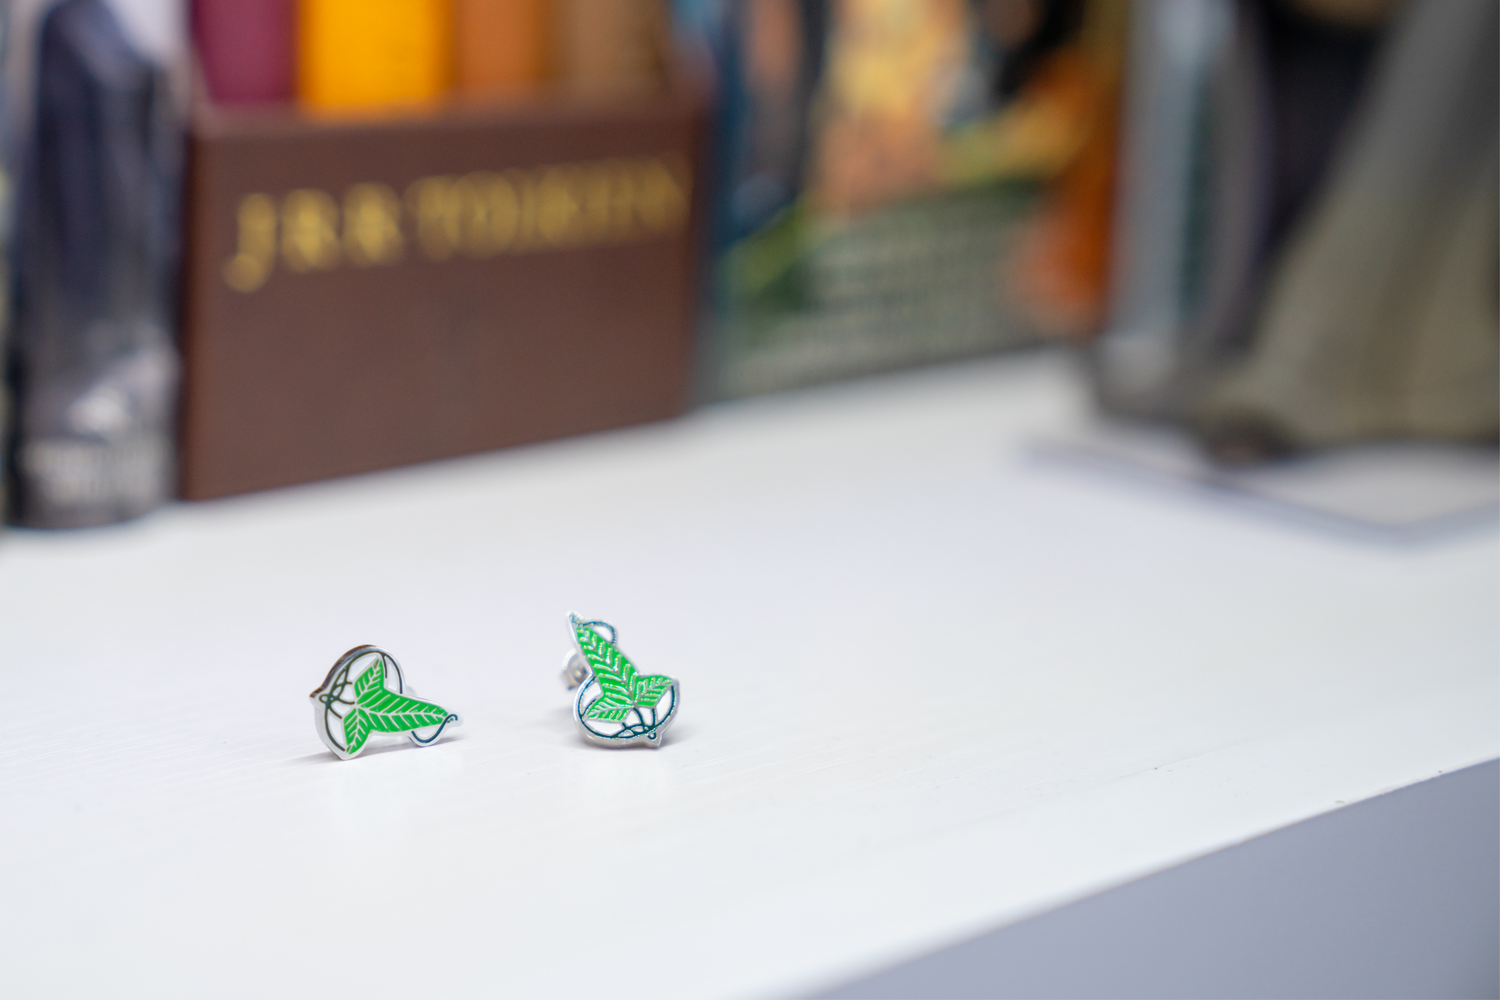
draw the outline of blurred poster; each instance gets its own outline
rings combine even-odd
[[[1127,10],[1120,0],[763,0],[725,5],[712,29],[722,105],[713,275],[715,394],[742,395],[1017,346],[1044,336],[1083,337],[1097,329],[1106,291],[1118,97]]]
[[[1252,464],[1303,451],[1388,439],[1494,443],[1500,436],[1500,319],[1495,262],[1500,254],[1497,171],[1500,145],[1500,11],[1492,0],[1286,0],[1272,4],[1230,0],[1144,0],[1133,8],[1110,323],[1093,356],[1099,399],[1113,413],[1191,427],[1201,447],[1223,464]]]

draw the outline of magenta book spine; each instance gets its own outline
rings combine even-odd
[[[216,103],[231,104],[286,102],[293,98],[294,0],[192,0],[193,35],[211,99]]]

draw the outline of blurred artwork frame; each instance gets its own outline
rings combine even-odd
[[[716,58],[721,114],[715,152],[720,177],[713,210],[708,396],[740,396],[1027,345],[1049,336],[1080,340],[1096,331],[1104,312],[1113,206],[1114,153],[1128,8],[1116,0],[939,0],[921,5],[884,0],[768,0],[764,3],[723,5],[704,31]]]

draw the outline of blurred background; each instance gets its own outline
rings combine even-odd
[[[1487,0],[187,0],[9,0],[3,10],[5,318],[5,513],[11,524],[65,528],[130,519],[172,499],[224,496],[671,417],[708,402],[1052,343],[1081,356],[1105,421],[1091,438],[1051,444],[1057,455],[1222,483],[1326,454],[1374,455],[1361,474],[1459,483],[1400,516],[1430,518],[1494,505],[1494,447],[1500,430],[1500,251],[1497,247],[1497,7]]]

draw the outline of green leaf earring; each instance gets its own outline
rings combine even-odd
[[[460,725],[459,716],[436,704],[418,699],[407,688],[399,665],[392,655],[376,646],[362,645],[347,651],[333,666],[322,685],[310,694],[316,729],[324,744],[340,758],[348,761],[366,749],[372,736],[404,734],[420,747],[433,744],[448,725]]]
[[[664,675],[642,675],[618,647],[617,629],[603,621],[583,621],[577,614],[568,615],[568,627],[575,649],[567,655],[562,678],[569,689],[576,689],[572,716],[582,736],[589,742],[607,747],[622,747],[642,743],[657,748],[676,714],[680,699],[678,680]],[[608,640],[596,629],[608,629]]]

